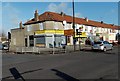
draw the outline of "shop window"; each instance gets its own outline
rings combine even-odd
[[[36,38],[36,44],[45,44],[45,38],[43,37],[39,37],[41,38]]]
[[[40,47],[44,47],[45,45],[45,36],[37,36],[36,39],[36,46]]]
[[[32,26],[30,25],[27,26],[27,31],[31,31],[32,30]]]
[[[41,30],[45,29],[43,27],[43,23],[39,23],[40,30]]]

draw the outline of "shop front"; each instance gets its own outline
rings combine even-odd
[[[40,31],[36,31],[35,34],[35,46],[40,47],[52,48],[53,47],[60,47],[64,40],[65,40],[64,37],[64,30],[38,30]]]

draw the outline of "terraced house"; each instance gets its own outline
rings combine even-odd
[[[12,51],[16,50],[16,47],[42,47],[46,48],[55,47],[62,47],[60,46],[64,44],[69,45],[73,45],[73,25],[73,17],[65,14],[66,13],[61,12],[61,13],[50,12],[46,12],[40,15],[38,15],[38,11],[36,10],[34,14],[34,18],[30,20],[29,20],[23,24],[22,25],[22,21],[20,24],[20,28],[12,29],[11,30],[11,42],[10,46]],[[88,18],[79,18],[75,17],[75,39],[76,39],[75,43],[78,44],[79,44],[79,41],[81,41],[83,45],[85,42],[86,38],[88,38],[93,41],[101,39],[102,40],[106,40],[110,42],[116,41],[116,35],[118,32],[118,28],[120,27],[113,24],[107,24],[102,21],[98,22],[98,21],[89,20]],[[76,31],[77,29],[81,31],[81,35],[76,35]]]

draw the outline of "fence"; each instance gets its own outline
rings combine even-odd
[[[70,52],[74,51],[74,46],[72,45],[68,45],[70,46],[66,46],[65,48],[60,47],[58,48],[47,48],[33,47],[16,47],[16,53],[38,53],[40,54],[45,53],[43,54],[47,53],[45,54],[50,53],[61,53],[62,52],[63,53]],[[92,47],[88,46],[87,47],[83,45],[81,45],[81,49],[85,48],[86,50],[86,48],[89,49]],[[76,51],[79,51],[80,49],[79,45],[76,45]]]

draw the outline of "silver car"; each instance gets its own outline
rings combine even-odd
[[[97,41],[96,43],[95,41],[92,47],[92,50],[100,50],[104,51],[111,50],[113,49],[113,45],[111,44],[107,41]]]

